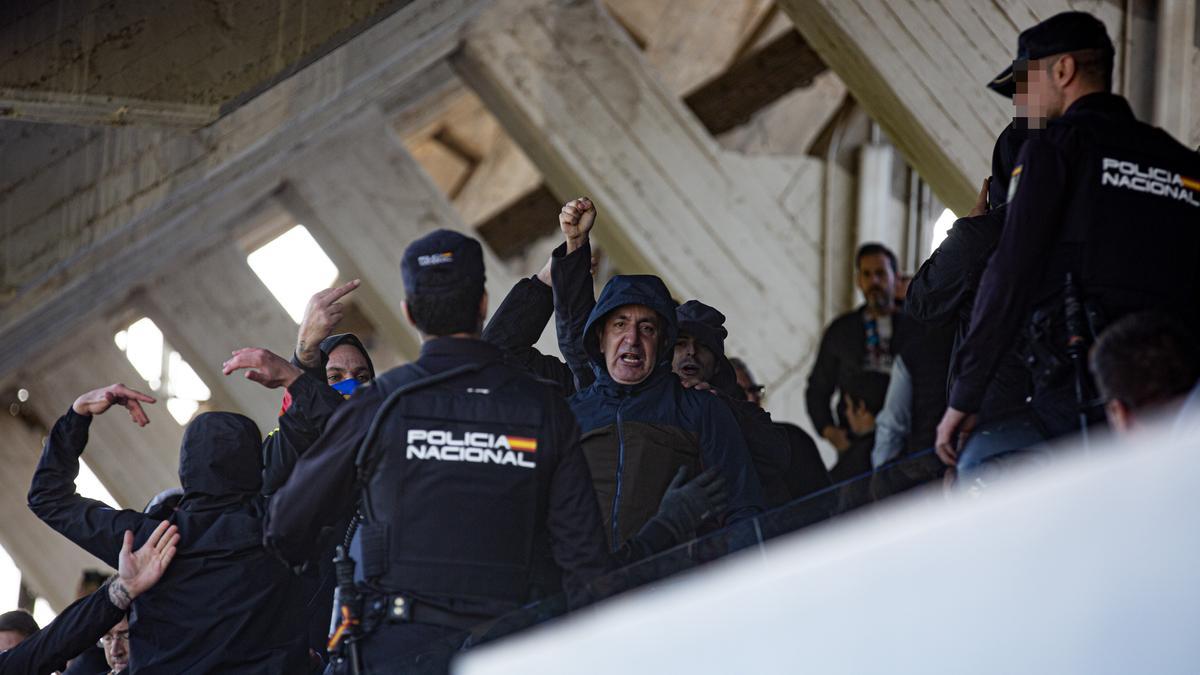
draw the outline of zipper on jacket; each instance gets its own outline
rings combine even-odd
[[[625,452],[621,413],[621,409],[628,398],[619,402],[616,413],[616,423],[618,439],[618,457],[615,487],[612,509],[611,541],[610,546],[611,550],[616,551],[622,542],[618,541],[619,521],[618,514],[621,494],[623,467]]]

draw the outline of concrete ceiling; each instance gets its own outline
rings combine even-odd
[[[0,40],[5,58],[0,61],[0,117],[81,124],[138,124],[193,127],[209,124],[406,5],[413,0],[253,0],[108,0],[104,2],[76,2],[69,0],[0,2]]]

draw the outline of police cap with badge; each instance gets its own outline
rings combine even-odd
[[[1100,50],[1110,70],[1114,52],[1114,48],[1104,24],[1090,13],[1073,11],[1058,14],[1020,33],[1016,60],[987,85],[993,91],[1010,98],[1016,93],[1016,75],[1027,70],[1028,62],[1059,54],[1092,49]]]
[[[407,295],[431,295],[469,288],[483,288],[486,279],[481,245],[474,239],[452,230],[438,229],[413,242],[406,248],[401,264],[403,284]]]

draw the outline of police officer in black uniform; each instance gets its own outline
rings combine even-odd
[[[1018,121],[1027,120],[1030,130],[1011,175],[1006,223],[997,248],[982,279],[968,334],[957,356],[957,376],[937,437],[938,456],[953,465],[963,435],[970,430],[985,389],[1003,353],[1019,348],[1035,371],[1030,422],[1046,440],[1081,428],[1081,411],[1096,421],[1100,410],[1084,404],[1093,396],[1086,372],[1073,367],[1091,336],[1126,313],[1159,307],[1195,327],[1200,283],[1200,158],[1161,130],[1137,121],[1125,99],[1110,92],[1114,49],[1103,24],[1088,13],[1066,11],[1020,34],[1017,60],[989,86],[1015,99]]]
[[[333,414],[321,439],[298,461],[291,476],[271,501],[266,544],[292,564],[308,558],[316,532],[349,513],[360,496],[362,521],[353,547],[362,602],[360,655],[363,672],[400,672],[431,644],[461,638],[468,629],[566,587],[569,596],[617,563],[607,550],[598,507],[574,417],[556,388],[504,362],[501,350],[479,338],[487,306],[482,250],[477,240],[442,229],[410,244],[402,259],[406,316],[424,337],[418,360],[390,371],[363,387]],[[669,547],[722,497],[720,480],[703,476],[667,494],[661,511],[621,553],[628,560]]]

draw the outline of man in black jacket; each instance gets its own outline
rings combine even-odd
[[[972,211],[955,222],[940,245],[921,267],[910,284],[904,310],[924,325],[923,329],[941,332],[949,323],[955,327],[949,363],[953,363],[970,326],[971,314],[981,278],[1003,230],[1006,211],[1005,203],[1010,175],[1021,146],[1029,132],[1015,122],[1005,128],[995,142],[992,159],[992,175],[986,182]],[[1031,386],[1029,371],[1019,354],[1012,350],[998,362],[980,405],[977,430],[967,441],[956,464],[961,476],[969,476],[984,457],[1004,451],[996,442],[1011,443],[1014,449],[1038,437],[1013,432],[1027,429],[1024,415]],[[951,368],[945,390],[957,374]],[[944,413],[945,393],[939,406]],[[934,434],[941,415],[938,411]]]
[[[860,247],[856,255],[857,283],[866,300],[864,305],[835,319],[824,333],[805,393],[807,409],[815,429],[842,454],[850,449],[852,439],[845,394],[862,372],[890,373],[894,346],[903,337],[905,317],[898,312],[895,299],[897,267],[895,254],[881,244],[869,243]],[[838,394],[836,420],[831,408],[834,393]]]
[[[361,494],[363,521],[352,546],[364,602],[362,658],[366,672],[393,672],[419,657],[431,642],[463,636],[463,631],[567,586],[569,591],[583,590],[586,582],[613,567],[614,559],[607,553],[576,422],[558,391],[505,362],[498,348],[478,338],[487,304],[480,243],[455,232],[440,229],[410,244],[402,258],[406,316],[423,335],[422,355],[414,362],[385,373],[339,408],[315,446],[298,460],[292,477],[273,497],[266,541],[284,559],[294,564],[306,560],[312,536],[323,527],[343,519]],[[633,544],[643,555],[674,543],[690,518],[669,514],[650,523]]]
[[[118,574],[95,591],[68,606],[46,627],[31,634],[14,647],[0,652],[0,673],[7,675],[40,675],[63,669],[67,659],[93,645],[113,627],[122,621],[134,600],[156,584],[163,575],[176,553],[179,536],[177,527],[161,520],[138,550],[133,552],[134,533],[125,531],[118,555]]]
[[[199,415],[187,425],[180,451],[179,475],[184,494],[176,510],[165,517],[180,529],[179,555],[165,581],[136,603],[131,614],[131,670],[148,673],[211,672],[236,673],[303,673],[309,665],[304,637],[302,600],[290,571],[262,549],[262,531],[265,503],[261,493],[261,438],[254,422],[234,413],[212,412]],[[76,494],[74,484],[92,420],[115,404],[127,407],[135,422],[142,426],[149,422],[141,403],[154,403],[154,398],[117,384],[82,394],[52,428],[29,491],[29,507],[45,523],[112,567],[116,567],[124,531],[130,530],[143,542],[164,518],[129,510],[118,510]]]
[[[956,359],[957,376],[938,432],[938,454],[950,465],[958,459],[964,437],[971,433],[989,381],[1003,355],[1027,346],[1036,372],[1029,423],[1038,437],[1053,438],[1076,430],[1102,416],[1091,403],[1094,389],[1082,361],[1088,339],[1104,324],[1141,309],[1166,308],[1191,327],[1196,323],[1195,299],[1200,292],[1200,273],[1194,263],[1200,248],[1200,157],[1164,132],[1137,121],[1125,99],[1110,93],[1113,49],[1103,24],[1090,14],[1065,11],[1021,33],[1016,63],[998,82],[1008,77],[1008,91],[1032,128],[1045,127],[1023,145],[1013,172],[1005,228],[983,277],[970,328]]]

